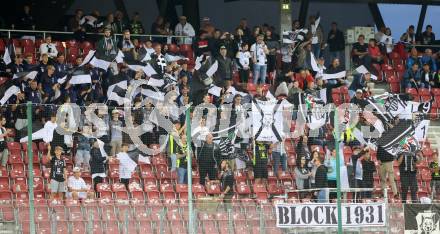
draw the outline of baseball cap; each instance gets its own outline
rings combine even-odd
[[[119,111],[116,109],[115,108],[112,112],[112,114],[119,114]]]
[[[221,48],[219,49],[225,49],[227,48],[223,45],[219,47]]]
[[[358,89],[357,88],[356,93],[362,93],[364,92],[360,89]]]
[[[73,172],[79,172],[82,170],[78,167],[74,167],[73,170]]]

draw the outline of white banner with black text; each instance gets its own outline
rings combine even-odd
[[[304,204],[277,204],[276,207],[277,227],[283,228],[304,227],[337,227],[338,223],[337,203],[306,203]],[[386,205],[382,203],[358,204],[343,203],[341,206],[342,218],[342,227],[362,227],[385,226],[386,219],[385,214]]]

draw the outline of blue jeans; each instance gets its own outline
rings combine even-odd
[[[179,167],[178,169],[177,167],[178,183],[179,184],[187,184],[187,170],[188,169],[184,168]]]
[[[177,164],[177,156],[176,154],[172,154],[170,155],[171,161],[171,171],[172,171],[176,170]]]
[[[316,43],[318,44],[314,44],[310,45],[312,46],[312,52],[317,60],[320,57],[321,47],[320,43]]]
[[[286,158],[286,154],[282,154],[279,152],[275,152],[275,150],[272,154],[272,155],[274,162],[274,172],[277,173],[280,163],[281,161],[281,167],[283,172],[287,171],[286,170],[287,164]]]
[[[265,84],[266,82],[267,65],[262,65],[254,64],[253,67],[253,82],[254,84],[258,84],[258,81],[261,80],[261,84]]]
[[[328,202],[327,189],[328,188],[321,188],[323,189],[319,190],[318,195],[318,203],[324,203]]]

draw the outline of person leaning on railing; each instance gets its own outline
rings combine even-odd
[[[435,200],[436,200],[437,196],[440,192],[440,176],[439,163],[438,152],[434,152],[433,156],[432,154],[433,161],[429,164],[429,168],[431,172],[431,185],[430,183],[432,194],[432,199]]]
[[[1,166],[5,168],[8,160],[9,154],[7,147],[7,137],[10,132],[9,128],[8,131],[4,126],[6,123],[6,118],[2,116],[0,116],[0,158]]]

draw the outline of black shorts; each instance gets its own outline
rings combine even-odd
[[[257,179],[266,179],[268,178],[268,174],[267,165],[263,164],[259,164],[257,163],[254,167],[254,178]]]

